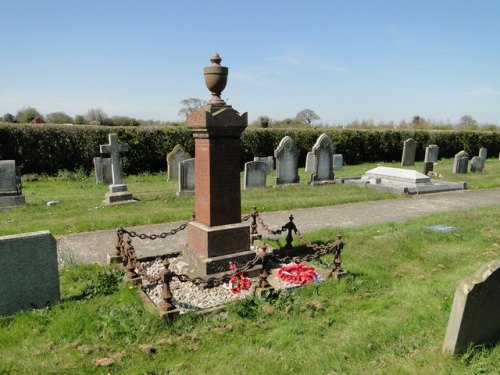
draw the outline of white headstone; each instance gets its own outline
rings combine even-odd
[[[186,152],[184,150],[181,145],[177,144],[170,153],[168,153],[166,158],[167,162],[167,175],[168,181],[174,180],[178,180],[179,176],[178,174],[179,168],[179,163],[192,157]]]
[[[181,196],[188,195],[194,195],[195,189],[195,158],[191,158],[183,161],[179,163],[178,171],[179,179],[179,189],[177,195]]]
[[[244,189],[265,187],[266,185],[267,170],[268,166],[265,162],[253,161],[255,162],[249,162],[245,163],[244,170]]]
[[[315,157],[313,153],[314,152],[308,152],[306,157],[305,172],[310,173],[314,173]]]
[[[331,140],[327,135],[323,133],[318,138],[312,149],[315,159],[314,176],[314,181],[330,181],[334,180],[333,165],[333,156],[335,148]]]
[[[479,157],[481,157],[482,158],[485,163],[487,159],[487,149],[485,148],[480,148],[479,153]]]
[[[416,148],[416,143],[414,139],[410,138],[403,142],[405,143],[404,144],[401,165],[402,166],[407,166],[414,165],[415,160]]]
[[[343,155],[341,154],[334,154],[333,157],[333,171],[342,171],[344,162],[343,161]]]
[[[283,184],[299,183],[300,179],[298,172],[298,163],[299,151],[293,140],[290,136],[285,136],[280,142],[277,148],[274,152],[274,155],[276,159],[276,185]]]
[[[262,162],[266,163],[267,173],[267,174],[271,173],[274,169],[274,160],[273,156],[269,156],[267,157],[254,157],[254,160],[252,161],[258,162]]]
[[[475,156],[471,159],[470,168],[470,172],[474,173],[477,172],[482,172],[484,167],[485,159],[479,156]]]
[[[428,145],[430,146],[426,147],[425,153],[425,157],[424,162],[438,162],[439,148],[437,145]]]
[[[94,168],[96,177],[96,183],[112,184],[112,177],[111,158],[93,157]]]

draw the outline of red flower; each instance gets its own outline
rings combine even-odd
[[[278,272],[278,276],[281,280],[295,284],[305,284],[313,282],[315,277],[317,276],[315,269],[312,267],[308,267],[301,263],[302,264],[295,264],[287,266],[282,267]]]
[[[241,292],[241,290],[245,290],[249,289],[251,285],[251,281],[240,272],[238,271],[237,270],[236,275],[232,276],[229,283],[233,294],[237,294]]]

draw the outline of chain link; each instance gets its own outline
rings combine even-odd
[[[126,234],[130,237],[132,238],[137,237],[142,240],[148,239],[150,240],[154,240],[159,238],[163,239],[169,236],[175,235],[177,233],[185,229],[189,223],[190,222],[187,222],[182,224],[177,228],[172,229],[168,232],[164,232],[160,234],[138,234],[137,232],[133,231],[128,231],[125,229],[121,228],[122,232]]]

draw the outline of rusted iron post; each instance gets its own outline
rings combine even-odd
[[[297,229],[293,221],[294,218],[293,215],[290,215],[288,223],[282,227],[281,231],[287,231],[286,244],[284,247],[286,249],[291,249],[293,248],[292,243],[293,239],[292,232],[297,233]]]
[[[161,304],[161,309],[168,312],[171,311],[176,310],[176,308],[172,301],[173,296],[170,288],[170,284],[172,280],[173,276],[172,272],[169,268],[170,264],[167,259],[163,262],[164,270],[160,274],[160,279],[163,284],[162,295],[163,300]]]
[[[252,219],[251,230],[251,235],[256,235],[258,234],[257,227],[257,218],[259,214],[258,213],[257,208],[255,205],[253,208],[253,211],[251,215]]]
[[[258,288],[266,289],[271,287],[267,279],[269,275],[268,265],[269,259],[269,255],[266,250],[267,250],[267,248],[264,244],[261,248],[261,252],[259,254],[260,259],[261,257],[262,262],[262,266],[261,271],[259,275],[259,279]]]
[[[330,277],[337,279],[346,274],[346,273],[341,267],[342,261],[341,256],[341,252],[344,246],[344,244],[342,240],[342,235],[338,234],[335,241],[334,241],[332,249],[334,250],[334,255],[333,266],[332,270],[330,274]]]
[[[131,279],[138,277],[138,275],[135,271],[136,265],[136,257],[135,250],[131,243],[131,238],[128,238],[126,242],[124,253],[126,254],[126,257],[124,257],[124,261],[126,258],[126,263],[125,267],[128,272],[127,271],[127,276]]]
[[[121,227],[119,230],[118,228],[116,240],[115,247],[116,253],[115,251],[115,256],[119,257],[122,256],[123,244],[123,230]]]

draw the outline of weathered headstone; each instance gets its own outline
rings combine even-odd
[[[12,207],[25,205],[25,198],[22,194],[21,175],[20,167],[16,167],[15,160],[0,160],[0,209],[6,209]]]
[[[467,173],[469,156],[463,149],[462,151],[461,151],[455,155],[452,173],[457,174],[463,174]]]
[[[195,189],[195,158],[191,158],[183,161],[179,163],[178,167],[179,185],[179,189],[177,193],[178,196],[194,195]]]
[[[438,162],[439,148],[437,145],[428,145],[430,146],[426,147],[425,153],[425,157],[424,162]]]
[[[306,157],[305,172],[310,173],[314,173],[315,157],[313,153],[314,152],[308,152]]]
[[[404,142],[401,166],[407,166],[414,165],[415,160],[416,148],[416,143],[414,139],[410,138],[405,141]]]
[[[313,178],[313,182],[321,182],[332,181],[334,180],[333,165],[333,156],[335,148],[331,140],[327,135],[323,133],[318,138],[312,149],[315,159],[315,164]]]
[[[122,166],[121,168],[120,153],[128,152],[128,144],[120,144],[116,134],[108,134],[109,144],[100,145],[100,153],[109,153],[111,156],[111,163],[112,183],[109,187],[109,191],[105,195],[105,204],[128,203],[136,202],[133,198],[132,193],[128,192],[127,186],[123,181]]]
[[[268,166],[265,162],[253,161],[255,162],[249,162],[245,163],[244,168],[244,189],[265,187],[266,185],[267,170]]]
[[[280,142],[277,148],[274,152],[274,155],[276,159],[276,178],[275,183],[276,185],[283,184],[291,184],[300,182],[300,178],[298,174],[298,159],[300,151],[299,150],[290,136],[285,136]]]
[[[430,161],[425,161],[424,163],[423,174],[428,176],[429,172],[433,171],[434,162]]]
[[[484,163],[485,161],[482,157],[478,156],[474,156],[471,160],[470,167],[470,172],[474,173],[477,172],[482,172],[484,167]]]
[[[479,153],[479,158],[480,156],[483,160],[483,162],[486,162],[487,158],[487,149],[485,148],[480,148]]]
[[[178,180],[179,176],[179,163],[192,157],[186,152],[184,150],[181,145],[177,144],[170,153],[168,153],[166,158],[167,164],[167,175],[168,181]]]
[[[31,233],[12,235],[0,237],[0,263],[2,267],[0,274],[0,315],[9,315],[21,310],[36,308],[42,308],[55,303],[60,299],[59,277],[58,273],[56,241],[49,231],[40,231]]]
[[[500,261],[497,260],[490,263],[482,268],[475,274],[471,277],[464,279],[456,289],[447,328],[443,346],[443,352],[450,354],[458,354],[464,352],[469,345],[474,345],[486,343],[500,339]]]
[[[273,156],[269,156],[267,157],[254,157],[254,160],[252,161],[259,162],[265,162],[266,164],[267,170],[267,174],[270,174],[274,169],[274,160]]]
[[[343,155],[341,154],[334,154],[333,157],[333,171],[342,171],[344,162],[343,161]]]
[[[96,177],[96,183],[112,184],[111,158],[93,157],[94,168]]]

